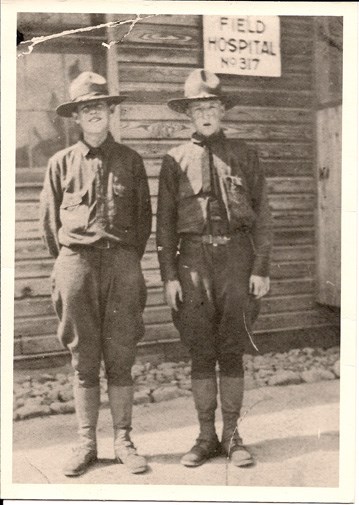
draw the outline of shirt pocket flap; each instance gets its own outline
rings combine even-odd
[[[63,196],[63,200],[60,207],[65,209],[71,207],[79,205],[82,201],[85,193],[87,191],[80,191],[82,192],[68,193],[64,193]]]

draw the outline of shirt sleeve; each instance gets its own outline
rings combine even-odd
[[[136,162],[137,168],[137,183],[136,187],[137,195],[137,242],[138,246],[137,248],[141,259],[145,251],[146,245],[151,233],[152,219],[152,212],[149,188],[147,176],[142,158],[139,155]]]
[[[166,282],[178,278],[176,260],[179,238],[176,230],[177,226],[177,202],[178,180],[175,160],[170,155],[166,155],[163,160],[159,180],[158,208],[157,211],[157,230],[156,241],[162,281]]]
[[[46,173],[43,188],[40,195],[40,228],[42,233],[42,237],[51,255],[56,258],[59,255],[60,247],[58,236],[58,232],[61,226],[59,212],[62,199],[62,192],[60,172],[60,168],[58,164],[54,159],[50,159]]]
[[[249,165],[251,167],[252,173],[256,174],[253,191],[254,199],[253,197],[254,210],[257,216],[252,233],[254,250],[255,256],[252,274],[264,277],[269,276],[270,264],[270,259],[272,247],[272,217],[268,199],[267,183],[262,169],[261,169],[257,153],[254,151],[248,151]]]

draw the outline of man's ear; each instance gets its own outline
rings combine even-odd
[[[116,105],[114,104],[110,104],[109,109],[111,114],[113,114],[115,110]]]
[[[79,124],[79,116],[77,112],[72,112],[72,116],[76,123]]]

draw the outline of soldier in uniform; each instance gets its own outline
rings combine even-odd
[[[198,416],[200,432],[194,446],[180,461],[186,466],[193,467],[222,452],[237,466],[245,466],[254,463],[251,455],[243,444],[237,428],[243,397],[243,367],[242,360],[246,338],[251,338],[251,326],[259,312],[259,299],[269,291],[269,265],[271,245],[271,218],[267,196],[266,182],[255,151],[243,141],[226,138],[220,124],[226,110],[234,106],[238,97],[222,94],[219,78],[213,73],[196,68],[185,82],[185,97],[169,101],[168,106],[177,112],[187,114],[192,121],[195,131],[190,141],[171,149],[164,158],[160,174],[157,219],[157,248],[166,298],[182,341],[188,348],[191,359],[192,392]],[[216,365],[219,369],[219,395],[221,403],[223,430],[220,443],[215,430],[215,413],[217,406],[217,386]]]
[[[142,318],[146,297],[146,290],[140,264],[151,229],[151,209],[148,183],[142,159],[138,153],[123,145],[115,142],[110,132],[110,118],[116,106],[127,97],[116,95],[109,95],[105,78],[93,72],[82,72],[70,85],[70,101],[59,106],[56,111],[60,116],[74,119],[81,129],[81,139],[74,145],[58,152],[50,159],[41,196],[41,221],[44,238],[50,253],[56,259],[52,276],[52,299],[59,321],[58,336],[63,346],[70,350],[74,372],[74,397],[78,423],[79,443],[64,469],[65,476],[81,475],[97,458],[96,430],[100,403],[99,375],[102,358],[105,366],[110,407],[114,429],[114,447],[116,459],[134,473],[144,472],[147,467],[145,458],[139,455],[130,438],[133,398],[133,385],[131,369],[135,359],[136,345],[145,332]]]

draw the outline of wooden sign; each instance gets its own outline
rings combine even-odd
[[[278,16],[203,16],[204,58],[204,67],[215,73],[260,76],[281,77],[280,37],[280,22]]]

